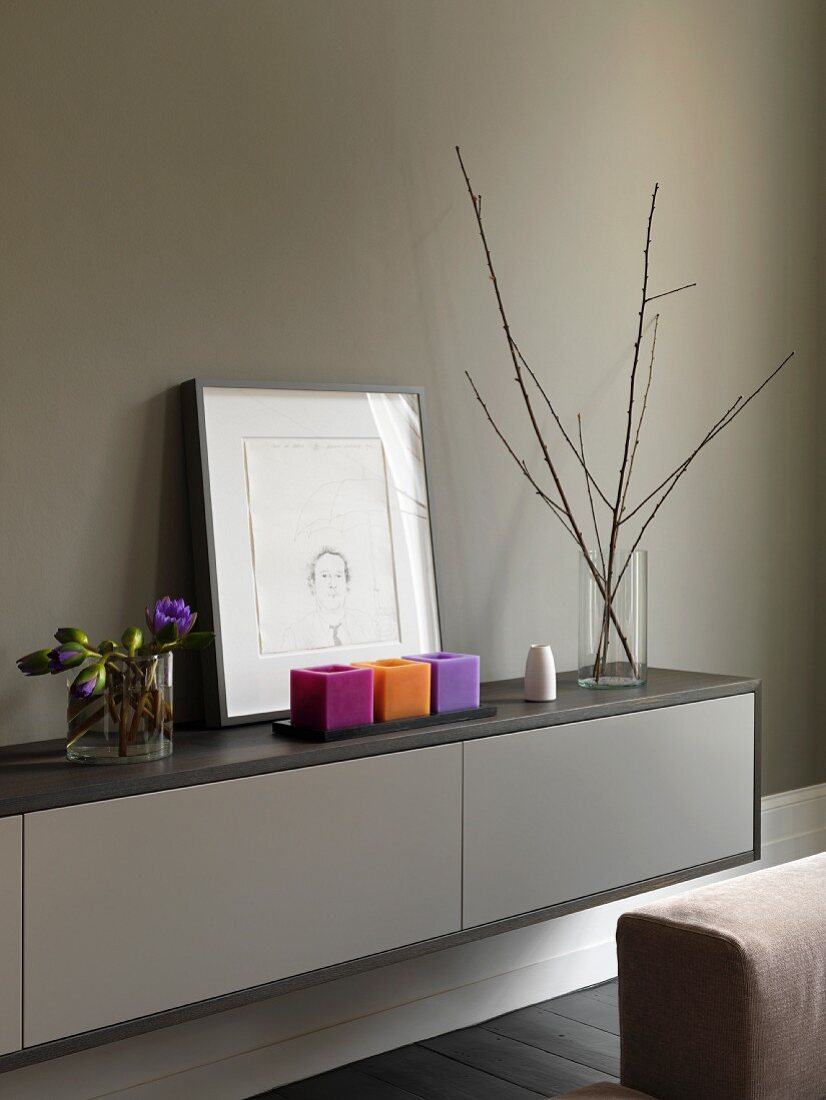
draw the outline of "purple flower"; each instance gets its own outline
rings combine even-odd
[[[174,623],[177,629],[177,638],[183,637],[192,629],[197,616],[185,602],[183,598],[174,599],[166,596],[156,601],[153,611],[146,607],[146,620],[149,628],[153,635],[157,636],[168,624]]]
[[[82,664],[88,655],[86,647],[77,643],[67,643],[54,648],[48,653],[49,665],[49,671],[54,674],[59,673]]]
[[[72,684],[70,690],[73,697],[80,699],[86,699],[102,692],[106,681],[106,673],[104,664],[99,662],[82,669],[78,674]]]
[[[18,668],[24,675],[31,676],[43,675],[50,672],[50,651],[45,649],[35,651],[17,659],[16,663]]]

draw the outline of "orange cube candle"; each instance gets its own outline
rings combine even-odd
[[[428,715],[430,711],[431,668],[429,664],[405,659],[385,659],[372,662],[354,662],[355,667],[364,667],[373,669],[374,701],[374,719],[379,722]]]

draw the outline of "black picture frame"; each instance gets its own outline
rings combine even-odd
[[[286,717],[289,712],[287,708],[240,714],[229,714],[227,704],[226,641],[222,633],[221,612],[219,604],[213,505],[205,411],[205,391],[220,390],[306,391],[324,393],[402,394],[414,397],[418,405],[424,480],[427,497],[427,516],[429,524],[429,542],[436,637],[434,649],[441,648],[441,622],[439,610],[436,545],[428,463],[429,444],[425,393],[421,387],[219,379],[193,378],[181,384],[180,389],[196,594],[200,627],[215,631],[215,645],[202,653],[202,666],[205,718],[210,727],[223,727],[269,721]],[[295,667],[325,663],[305,660],[303,665],[298,661]]]

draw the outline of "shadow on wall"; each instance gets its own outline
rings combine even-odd
[[[177,385],[125,410],[106,436],[110,452],[98,465],[113,472],[109,480],[103,479],[84,498],[84,526],[74,532],[66,559],[57,562],[58,573],[64,580],[65,597],[38,608],[39,592],[30,593],[33,621],[15,622],[0,640],[0,668],[3,678],[2,705],[3,742],[56,739],[64,735],[65,683],[38,684],[21,677],[13,665],[22,652],[50,642],[50,635],[59,625],[76,625],[100,636],[117,635],[129,624],[143,626],[143,606],[163,594],[181,595],[196,606],[180,400]],[[175,661],[175,713],[178,721],[203,718],[203,702],[199,655],[181,653]],[[86,566],[78,577],[74,562],[98,563],[97,571]]]
[[[183,596],[194,609],[200,611],[196,599],[180,395],[179,387],[175,386],[147,400],[143,416],[135,416],[136,434],[135,446],[139,457],[138,468],[149,481],[134,494],[128,557],[124,563],[124,614],[135,617],[135,601],[144,597],[143,588],[150,585],[144,596],[147,602],[166,595]],[[174,706],[176,721],[200,720],[204,714],[200,656],[195,653],[176,654],[174,665]],[[128,579],[146,578],[141,584],[133,585]]]

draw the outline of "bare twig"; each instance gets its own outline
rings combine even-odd
[[[628,470],[620,510],[620,518],[625,510],[628,490],[630,486],[635,458],[639,443],[643,420],[647,409],[648,397],[652,382],[656,343],[660,314],[655,314],[651,352],[649,362],[648,377],[641,410],[637,424],[634,442],[631,453]]]
[[[687,465],[712,438],[716,432],[723,426],[727,419],[744,399],[740,394],[735,401],[712,426],[694,450],[641,501],[626,515],[620,520],[621,524],[628,522],[675,477],[681,474]]]
[[[617,634],[633,667],[636,667],[633,655],[621,626],[618,622],[609,601],[610,586],[588,554],[584,538],[578,525],[540,427],[523,377],[521,363],[510,330],[481,216],[481,203],[479,197],[474,194],[458,145],[456,151],[468,193],[472,202],[491,280],[493,284],[500,315],[516,377],[532,426],[576,541],[585,556],[586,561],[617,630]]]
[[[548,446],[542,434],[523,378],[521,364],[511,332],[481,216],[481,197],[474,194],[458,145],[456,151],[469,195],[472,201],[489,273],[494,289],[500,315],[516,377],[535,435],[540,445],[545,462],[550,472],[565,512],[579,543],[584,546],[584,541],[579,531],[558,474],[550,455]]]
[[[562,522],[569,534],[577,540],[567,522],[566,515],[562,507],[545,493],[530,472],[525,461],[518,456],[492,416],[470,373],[466,369],[465,374],[479,403],[496,434],[523,474],[533,487],[536,492],[553,511]]]
[[[674,478],[680,477],[687,467],[701,451],[706,446],[743,411],[746,407],[775,377],[791,359],[795,353],[791,352],[784,359],[745,400],[740,395],[723,415],[712,427],[694,450],[653,490],[628,513],[620,522],[627,522],[638,512],[662,489]]]
[[[636,377],[639,363],[640,350],[643,333],[649,271],[649,263],[652,226],[658,188],[658,182],[654,188],[648,220],[644,253],[644,268],[641,307],[638,316],[638,326],[631,371],[629,387],[629,402],[626,431],[616,502],[614,507],[615,519],[614,526],[616,526],[616,518],[619,512],[627,468],[632,428]]]
[[[481,216],[481,197],[474,194],[458,145],[456,152],[474,212],[517,384],[544,462],[550,474],[558,501],[540,486],[524,459],[520,458],[495,421],[470,374],[466,374],[476,398],[499,439],[537,494],[550,509],[580,549],[603,601],[602,628],[595,655],[593,675],[598,682],[607,667],[610,630],[612,624],[628,658],[634,679],[638,677],[638,665],[614,609],[614,600],[632,557],[649,525],[700,452],[745,409],[792,358],[793,352],[745,399],[740,395],[713,425],[690,454],[630,511],[625,511],[652,382],[659,320],[659,313],[655,317],[647,381],[640,408],[636,391],[647,305],[654,301],[696,286],[690,283],[653,295],[648,295],[649,267],[653,220],[659,184],[655,184],[647,223],[641,303],[630,375],[626,430],[615,500],[609,500],[597,483],[588,466],[584,445],[581,416],[577,416],[578,446],[565,429],[547,392],[524,357],[512,335]],[[534,405],[536,394],[527,388],[526,373],[550,412],[565,441],[576,457],[585,475],[588,500],[597,543],[599,563],[590,554],[539,423]],[[626,560],[617,568],[617,545],[620,527],[653,501],[654,505],[641,527]],[[612,519],[606,555],[596,515],[595,496],[610,510]]]
[[[522,364],[527,371],[551,413],[562,435],[582,467],[589,485],[589,493],[591,486],[609,509],[613,507],[605,494],[597,483],[585,461],[584,456],[580,454],[563,425],[545,389],[534,371],[525,359],[518,346],[514,341],[514,347]]]
[[[649,303],[654,300],[677,293],[683,290],[696,287],[696,282],[692,282],[665,292],[650,296],[645,301]]]
[[[584,545],[581,534],[578,529],[565,493],[537,419],[532,403],[523,378],[521,363],[511,333],[490,250],[481,216],[481,197],[474,194],[458,145],[456,151],[469,195],[473,204],[478,229],[485,254],[489,274],[493,285],[501,320],[515,372],[515,378],[520,389],[531,424],[565,511],[579,542]]]
[[[638,316],[638,326],[629,384],[629,399],[626,430],[622,459],[619,476],[616,500],[613,511],[606,575],[606,586],[609,594],[606,600],[606,617],[611,603],[610,594],[613,590],[612,581],[619,528],[620,512],[625,489],[634,411],[635,388],[643,330],[648,286],[651,233],[657,193],[659,184],[655,182],[647,226],[644,253],[644,268],[640,310]],[[602,665],[606,662],[609,634],[606,623],[603,640]],[[600,659],[598,654],[594,674],[597,679],[600,669]],[[631,659],[633,673],[636,679],[636,663]]]
[[[605,560],[595,510],[590,480],[586,475],[586,484],[597,547],[600,559],[603,576],[605,575]],[[582,427],[581,414],[577,414],[578,433],[582,467],[587,473]]]
[[[710,430],[701,442],[672,475],[672,480],[646,520],[645,520],[631,549],[631,555],[639,544],[645,531],[677,484],[699,453],[722,431],[731,424],[749,403],[779,372],[790,360],[796,354],[792,351],[781,363],[745,401],[740,396]],[[628,561],[618,579],[612,595],[616,593],[628,563]]]

